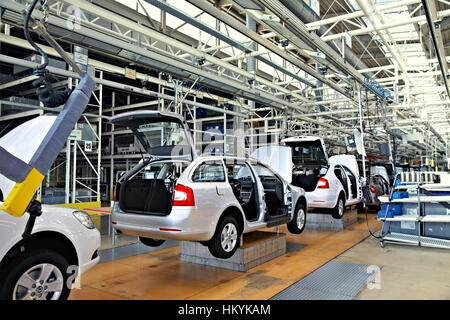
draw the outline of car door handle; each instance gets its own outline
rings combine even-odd
[[[216,189],[217,195],[222,196],[225,194],[219,190],[218,186],[216,186]]]

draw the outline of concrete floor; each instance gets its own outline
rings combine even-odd
[[[380,267],[380,274],[379,279],[380,289],[363,289],[356,298],[361,300],[376,299],[442,299],[446,300],[450,299],[450,251],[443,249],[431,248],[402,245],[386,244],[385,248],[381,248],[378,240],[371,237],[358,244],[335,259],[339,261],[363,264],[374,265]]]
[[[81,289],[72,291],[70,299],[193,299],[197,300],[208,299],[218,300],[239,299],[268,299],[295,283],[331,260],[378,266],[381,270],[380,289],[363,289],[355,299],[450,299],[450,255],[448,251],[440,249],[411,247],[387,244],[385,248],[380,247],[378,240],[369,237],[366,224],[365,215],[358,215],[358,221],[341,231],[306,230],[300,235],[291,235],[283,226],[281,231],[286,233],[288,242],[298,244],[300,249],[286,254],[243,273],[180,261],[178,245],[99,264],[81,277]],[[121,246],[136,242],[136,238],[120,236],[114,246]],[[369,223],[372,230],[379,230],[382,224],[376,220],[376,215],[369,214]],[[104,236],[102,248],[109,248],[113,246],[110,238]],[[272,227],[269,231],[276,231]]]
[[[251,299],[268,299],[366,238],[368,233],[363,215],[358,222],[341,231],[330,231],[308,230],[299,235],[293,235],[288,233],[285,227],[281,227],[281,231],[287,233],[287,241],[304,245],[300,250],[291,252],[254,268],[245,273],[216,268],[180,261],[179,256],[179,246],[172,247],[120,259],[98,265],[81,277],[81,289],[72,291],[70,299]],[[370,215],[371,224],[379,228],[380,224],[375,220],[375,215]],[[275,227],[267,230],[275,231]]]

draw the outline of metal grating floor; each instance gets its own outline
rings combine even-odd
[[[332,260],[323,266],[271,298],[271,300],[351,300],[367,285],[368,279],[375,275],[368,272],[368,265],[349,263]]]

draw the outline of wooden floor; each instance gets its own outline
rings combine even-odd
[[[81,277],[81,289],[73,290],[70,299],[96,299],[100,300],[125,299],[268,299],[321,266],[354,246],[369,236],[365,219],[365,215],[358,215],[358,222],[348,227],[343,231],[325,231],[307,230],[300,235],[291,235],[283,226],[282,231],[287,234],[287,241],[305,244],[304,248],[284,255],[262,265],[256,267],[244,273],[211,267],[185,262],[179,260],[179,246],[173,247],[98,265]],[[382,224],[375,220],[377,215],[369,214],[369,223],[372,230],[379,230]]]

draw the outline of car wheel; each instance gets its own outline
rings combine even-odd
[[[238,222],[232,215],[228,215],[221,219],[218,225],[215,233],[208,245],[210,253],[215,257],[225,259],[230,258],[234,254],[237,249],[239,244],[240,232]]]
[[[0,300],[67,300],[71,291],[67,284],[69,263],[66,258],[57,252],[52,250],[31,250],[15,257],[6,264],[1,273],[4,281],[0,286]]]
[[[343,216],[345,208],[343,196],[339,196],[338,200],[335,207],[332,210],[331,216],[336,219],[341,219]]]
[[[139,239],[144,245],[152,247],[157,247],[162,245],[165,241],[165,240],[152,239],[152,238],[139,237]]]
[[[368,210],[368,205],[367,205],[365,200],[363,200],[363,201],[357,204],[357,209],[358,213],[366,213]]]
[[[296,211],[295,212],[292,220],[288,223],[287,224],[288,231],[294,234],[298,234],[302,233],[306,225],[306,209],[304,204],[299,203],[296,207]]]

